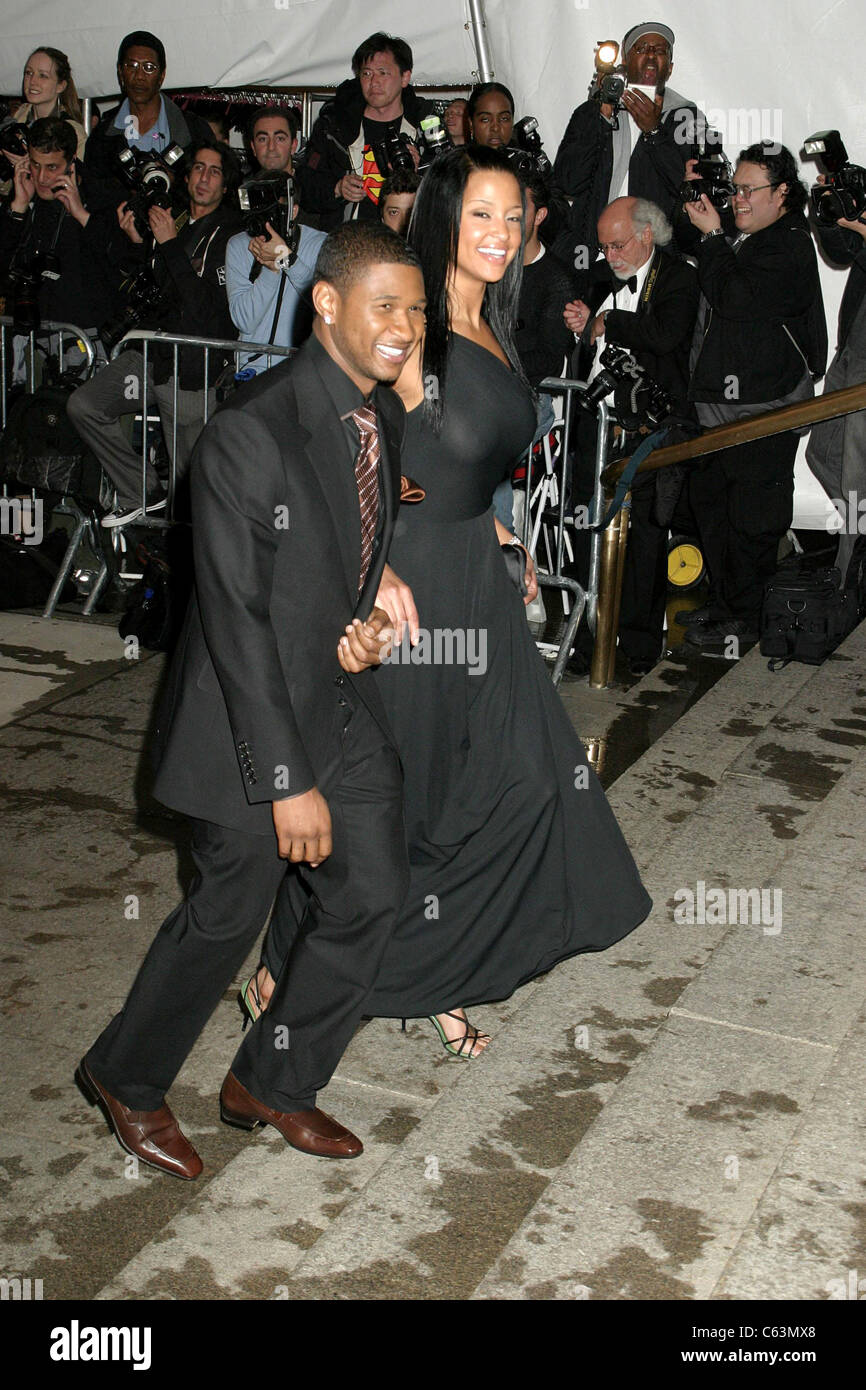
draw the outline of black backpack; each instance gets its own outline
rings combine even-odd
[[[67,412],[67,401],[82,382],[75,372],[59,374],[47,363],[45,369],[47,379],[33,392],[20,395],[9,408],[6,426],[0,438],[0,481],[71,497],[83,503],[99,506],[100,498],[101,470],[98,462],[79,435]]]
[[[760,624],[760,652],[769,659],[768,668],[773,672],[793,660],[816,665],[821,664],[854,628],[866,612],[866,554],[858,542],[843,585],[839,569],[830,567],[810,567],[805,557],[798,556],[794,563],[779,570],[765,585]]]

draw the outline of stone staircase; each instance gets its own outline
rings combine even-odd
[[[30,1229],[18,1230],[21,1272],[45,1276],[46,1297],[493,1300],[564,1299],[827,1298],[830,1282],[866,1268],[862,1177],[866,870],[860,850],[866,803],[866,624],[819,669],[793,665],[771,676],[756,650],[736,665],[613,785],[609,797],[655,902],[651,918],[617,948],[564,963],[505,1003],[471,1011],[495,1040],[481,1060],[468,1065],[448,1060],[429,1025],[372,1020],[358,1032],[321,1103],[365,1138],[363,1158],[342,1165],[304,1158],[269,1130],[246,1136],[219,1124],[214,1098],[236,1042],[239,1014],[228,995],[177,1081],[170,1100],[206,1161],[205,1177],[187,1186],[130,1166],[72,1090],[58,1080],[50,1112],[61,1102],[69,1134],[43,1172],[7,1138],[2,1163],[19,1162],[32,1188]],[[83,946],[65,993],[74,1001],[47,1040],[70,1073],[89,1026],[121,1001],[104,987],[95,1001],[88,989],[117,925],[94,926],[92,954]],[[130,862],[122,886],[139,882],[155,926],[177,895],[172,856],[156,847]],[[728,908],[765,889],[763,920],[730,921]],[[49,939],[39,953],[43,973],[69,959],[69,946]],[[57,1139],[48,1115],[27,1122],[49,1152]],[[710,902],[705,921],[682,921],[684,901]],[[25,1082],[45,1075],[36,1036]],[[715,913],[713,889],[740,895]],[[134,950],[145,949],[153,927],[142,923]],[[114,972],[120,994],[135,958]],[[641,688],[665,682],[663,666]]]

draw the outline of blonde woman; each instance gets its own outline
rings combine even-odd
[[[24,103],[14,114],[14,119],[22,124],[29,125],[37,119],[48,117],[60,117],[68,121],[75,130],[77,138],[77,158],[82,158],[87,134],[82,119],[82,109],[73,78],[68,57],[57,48],[43,47],[32,52],[25,65],[22,88]]]

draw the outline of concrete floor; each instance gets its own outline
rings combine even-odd
[[[584,681],[565,682],[562,695],[579,732],[597,749],[602,779],[656,904],[649,922],[611,952],[570,961],[501,1004],[472,1011],[495,1042],[471,1067],[451,1064],[428,1027],[374,1020],[359,1030],[322,1102],[365,1138],[364,1158],[342,1166],[304,1159],[269,1129],[252,1138],[220,1124],[214,1097],[237,1042],[240,1017],[230,988],[169,1097],[207,1164],[202,1180],[185,1185],[131,1164],[71,1083],[76,1061],[119,1004],[157,926],[176,901],[187,871],[184,825],[148,798],[141,755],[162,657],[127,662],[113,625],[0,613],[4,828],[0,849],[3,917],[0,1034],[5,1076],[0,1111],[5,1270],[43,1280],[45,1299],[679,1300],[834,1300],[866,1274],[862,1109],[866,984],[862,843],[866,782],[866,630],[857,631],[822,669],[791,666],[771,677],[756,650],[734,667],[677,655],[637,685],[592,693]],[[674,906],[698,886],[781,893],[784,921],[677,921]]]

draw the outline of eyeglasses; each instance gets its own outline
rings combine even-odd
[[[122,66],[125,71],[134,73],[141,69],[146,75],[153,75],[160,70],[158,63],[147,61],[130,60],[122,62]]]
[[[634,45],[633,51],[641,56],[652,55],[663,57],[667,55],[669,51],[669,45],[665,43],[653,45],[640,43]]]
[[[769,188],[775,188],[779,186],[777,183],[768,183],[764,185],[755,186],[732,184],[733,194],[746,200],[750,201],[754,192],[763,190]]]
[[[604,256],[609,251],[621,253],[630,242],[636,239],[636,234],[631,234],[633,235],[624,242],[608,243],[599,243],[599,249]]]

